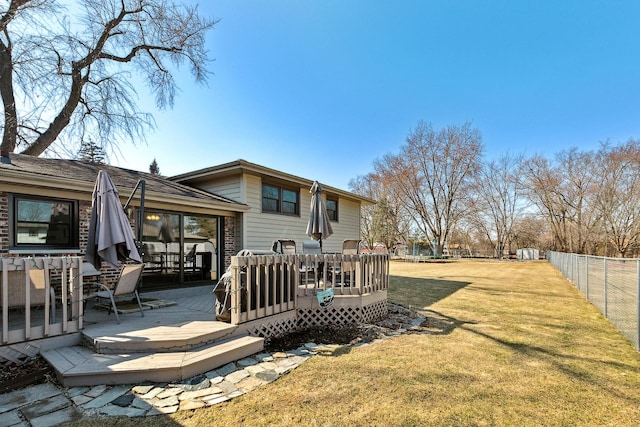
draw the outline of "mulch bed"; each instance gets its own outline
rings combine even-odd
[[[344,325],[340,326],[334,325],[329,325],[325,326],[320,326],[292,332],[285,335],[266,339],[265,342],[265,352],[271,352],[286,351],[300,347],[307,343],[326,344],[348,344],[358,339],[360,334],[359,326],[353,325]]]
[[[57,382],[55,372],[40,355],[24,360],[21,364],[12,363],[4,365],[0,371],[0,394],[25,387],[30,385],[39,384],[47,382]]]

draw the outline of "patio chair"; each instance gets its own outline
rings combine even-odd
[[[277,253],[285,255],[296,255],[296,244],[294,240],[286,239],[279,239],[273,243],[272,250]]]
[[[185,263],[192,263],[193,266],[195,266],[196,258],[196,252],[197,246],[198,245],[194,244],[185,256]]]
[[[343,241],[342,248],[342,254],[348,254],[352,255],[359,254],[360,252],[360,242],[362,241],[355,239],[347,239]]]
[[[26,282],[25,271],[8,271],[8,308],[26,309]],[[29,279],[30,295],[29,306],[36,307],[44,306],[46,301],[46,282],[51,279],[45,275],[45,269],[31,268],[29,271]],[[51,324],[55,323],[56,319],[56,297],[54,287],[50,286],[49,293],[49,304],[50,310],[49,315]]]
[[[350,286],[352,285],[352,272],[354,272],[356,267],[356,262],[350,260],[348,261],[342,261],[340,268],[340,281],[343,285]],[[343,241],[342,248],[342,256],[349,255],[347,256],[360,254],[360,240],[354,239],[347,239]]]
[[[303,244],[303,254],[321,254],[321,250],[319,241],[304,241]]]
[[[314,262],[303,262],[299,270],[301,278],[305,284],[311,281],[315,282],[316,276],[316,266]],[[302,251],[304,255],[322,255],[320,244],[318,241],[303,241]],[[321,263],[318,267],[320,268]]]
[[[142,259],[145,265],[145,270],[148,274],[153,272],[158,273],[162,271],[164,264],[164,254],[156,252],[156,251],[153,245],[144,242],[142,249]]]
[[[134,296],[137,302],[140,310],[141,316],[144,317],[144,313],[142,307],[137,289],[144,268],[144,264],[127,264],[122,268],[117,282],[113,290],[101,283],[94,283],[104,290],[87,295],[87,298],[110,299],[111,306],[109,314],[113,308],[117,322],[120,323],[115,299]]]
[[[194,273],[198,270],[196,252],[197,248],[197,244],[195,244],[185,253],[184,260],[184,271]],[[174,272],[178,272],[180,269],[180,262],[175,262]]]

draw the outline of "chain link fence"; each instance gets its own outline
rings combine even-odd
[[[640,259],[609,258],[548,251],[547,260],[553,265],[585,295],[588,300],[599,309],[602,314],[611,321],[640,352]]]

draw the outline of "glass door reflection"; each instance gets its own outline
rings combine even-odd
[[[178,287],[183,285],[208,284],[217,279],[218,263],[217,254],[218,240],[218,218],[199,215],[190,215],[150,210],[145,210],[143,222],[143,243],[142,248],[145,267],[143,279],[143,288],[165,287]]]

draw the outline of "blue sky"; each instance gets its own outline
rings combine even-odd
[[[388,153],[397,152],[419,120],[430,122],[436,129],[469,121],[481,131],[487,159],[507,153],[544,154],[549,156],[572,147],[595,150],[603,140],[618,143],[640,136],[640,1],[473,1],[469,0],[431,1],[301,1],[222,0],[200,2],[200,13],[221,20],[207,36],[213,74],[206,86],[193,84],[186,72],[178,79],[181,91],[172,110],[157,112],[143,87],[139,92],[145,109],[154,113],[158,130],[148,135],[148,144],[137,148],[125,147],[118,165],[146,171],[155,156],[163,175],[173,175],[242,158],[255,163],[347,190],[350,179],[373,171],[373,161]]]

